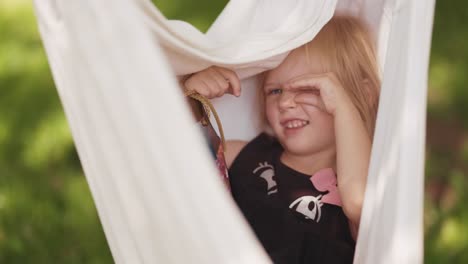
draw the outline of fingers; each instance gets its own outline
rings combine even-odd
[[[227,90],[229,86],[229,82],[228,81],[220,71],[214,68],[210,68],[211,72],[211,76],[216,82],[219,88],[220,88],[223,90]]]
[[[286,85],[287,88],[297,93],[297,96],[295,98],[296,103],[309,105],[317,107],[322,110],[326,110],[325,105],[321,96],[322,79],[322,75],[313,75],[309,74],[306,76],[300,76],[290,81]]]
[[[208,98],[210,99],[218,97],[222,95],[217,83],[215,79],[214,79],[210,76],[202,77],[204,76],[197,76],[197,82],[196,86],[194,90],[196,91],[203,96]]]
[[[302,75],[292,79],[285,86],[288,88],[293,90],[296,89],[315,89],[319,90],[323,87],[323,83],[327,78],[327,74],[305,74],[307,75]]]
[[[311,93],[306,93],[299,93],[295,98],[295,102],[298,104],[302,104],[309,105],[317,107],[323,111],[326,111],[326,108],[324,103],[322,99],[319,95]]]
[[[334,114],[338,105],[339,105],[344,101],[348,101],[346,93],[341,84],[339,80],[334,73],[330,72],[331,73],[315,74],[308,74],[297,77],[289,81],[286,85],[289,89],[299,91],[304,91],[307,93],[315,93],[320,99],[319,105],[329,113]],[[312,100],[307,98],[304,100]]]
[[[202,71],[193,75],[185,81],[184,85],[187,90],[195,91],[201,95],[210,99],[213,98],[218,97],[220,93],[220,90],[216,81],[212,76],[212,74],[204,71]]]
[[[241,92],[241,86],[240,81],[237,75],[234,71],[224,68],[218,68],[219,71],[229,83],[229,93],[230,93],[238,97],[240,96]]]
[[[240,96],[240,81],[235,72],[231,71],[231,70],[215,66],[212,66],[193,75],[185,81],[184,85],[186,90],[193,90],[206,97],[210,99],[223,96],[226,93],[230,93],[236,96]]]
[[[212,92],[215,97],[220,97],[225,94],[228,90],[230,85],[228,81],[219,70],[215,67],[211,67],[207,70],[209,70],[209,76],[207,76],[207,78],[210,82],[211,86],[210,87]]]

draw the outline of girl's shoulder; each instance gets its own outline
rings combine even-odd
[[[271,151],[279,146],[276,140],[271,136],[265,133],[261,133],[256,137],[252,140],[248,142],[246,141],[234,140],[226,142],[227,146],[226,155],[226,162],[229,169],[238,158],[240,156],[249,156],[253,155],[257,156],[263,152],[267,153],[271,153]]]
[[[228,140],[230,141],[226,141],[226,150],[225,154],[226,164],[228,168],[230,168],[233,162],[238,155],[241,151],[247,144],[248,143],[247,141],[235,140]]]

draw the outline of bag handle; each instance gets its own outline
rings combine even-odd
[[[189,90],[185,90],[184,95],[189,97],[201,103],[203,107],[206,117],[203,117],[200,122],[203,126],[207,126],[209,122],[210,114],[211,113],[213,113],[213,115],[216,121],[218,129],[220,134],[221,142],[224,152],[226,152],[226,147],[224,133],[222,125],[219,117],[214,107],[210,101],[210,100],[196,92],[197,91]]]

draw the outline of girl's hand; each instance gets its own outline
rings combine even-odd
[[[307,104],[316,106],[329,113],[335,115],[338,108],[347,105],[352,104],[342,85],[334,73],[326,73],[322,74],[307,74],[299,76],[286,83],[284,88],[299,92],[295,99],[297,103]]]
[[[240,81],[237,75],[234,71],[228,69],[215,66],[213,66],[206,69],[196,73],[189,77],[183,84],[187,90],[195,91],[206,98],[210,99],[223,96],[226,92],[239,97],[241,92]]]

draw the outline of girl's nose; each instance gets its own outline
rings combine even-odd
[[[294,92],[288,91],[283,90],[283,92],[280,96],[279,103],[280,110],[281,109],[285,110],[291,108],[295,108],[296,106],[295,98],[296,94]]]

